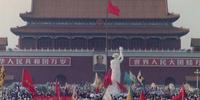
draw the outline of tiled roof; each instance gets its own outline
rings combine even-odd
[[[90,26],[73,26],[55,25],[39,25],[35,26],[33,25],[31,26],[27,26],[15,28],[12,28],[11,31],[16,34],[25,33],[25,34],[30,33],[38,34],[45,33],[57,33],[55,34],[64,33],[78,33],[82,34],[87,33],[106,33],[106,32],[114,34],[136,34],[134,35],[146,34],[150,35],[155,34],[159,35],[163,34],[174,35],[184,35],[190,31],[188,29],[172,27],[170,26],[109,26],[105,28],[106,27]]]

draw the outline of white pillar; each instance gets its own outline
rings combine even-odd
[[[199,77],[200,73],[199,69],[195,69],[197,70],[193,73],[196,75],[196,85],[197,91],[197,95],[199,95],[199,85],[198,87],[199,81]]]

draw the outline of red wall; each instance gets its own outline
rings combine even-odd
[[[23,68],[25,68],[29,70],[32,75],[33,79],[35,83],[45,83],[48,81],[54,81],[57,75],[61,74],[65,76],[67,80],[67,82],[72,83],[85,82],[87,81],[92,82],[94,77],[93,67],[93,58],[91,57],[71,57],[72,59],[72,66],[50,66],[52,67],[44,66],[39,67],[37,66],[30,66],[26,67],[14,66],[6,66],[7,74],[8,75],[14,75],[14,80],[12,81],[20,81],[21,79],[21,73]],[[128,58],[125,58],[121,66],[122,72],[122,78],[123,76],[125,71],[127,71],[131,70],[133,73],[133,74],[137,75],[138,71],[141,70],[142,74],[144,77],[146,82],[149,83],[153,82],[160,83],[164,84],[166,78],[171,77],[175,79],[176,81],[176,83],[181,84],[184,82],[185,82],[185,76],[188,75],[193,75],[193,73],[196,69],[197,68],[181,67],[134,67],[129,67],[129,65]],[[108,64],[110,61],[110,57],[108,60]]]

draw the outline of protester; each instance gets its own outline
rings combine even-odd
[[[76,94],[78,100],[102,100],[102,98],[105,92],[105,89],[102,88],[98,93],[96,93],[95,88],[90,85],[92,84],[87,82],[84,84],[67,84],[63,87],[60,87],[60,95],[63,96],[71,96],[74,94]],[[145,91],[144,95],[147,99],[148,100],[171,100],[173,96],[178,95],[180,87],[175,87],[174,93],[173,94],[169,93],[166,87],[168,86],[157,85],[153,84],[148,86],[148,85],[145,86]],[[14,82],[14,83],[8,86],[4,87],[3,92],[3,100],[32,100],[33,97],[32,96],[27,90],[27,89],[22,86],[21,83],[17,82]],[[48,97],[54,96],[56,95],[55,90],[55,83],[51,82],[47,82],[46,84],[38,84],[34,87],[36,87],[37,96],[50,96]],[[199,95],[197,95],[197,90],[192,91],[188,91],[187,89],[185,96],[184,95],[185,100],[198,100]],[[136,88],[130,88],[134,90],[133,91],[132,96],[133,100],[137,100],[140,96],[141,92],[144,88],[138,87],[134,87]],[[127,94],[128,93],[123,93],[116,97],[112,96],[112,99],[115,100],[126,100]]]

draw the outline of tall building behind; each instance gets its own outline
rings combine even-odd
[[[150,50],[148,49],[157,50],[168,50],[181,49],[180,44],[181,42],[180,37],[188,33],[190,31],[187,29],[175,27],[171,24],[176,21],[180,16],[176,14],[168,13],[167,0],[125,0],[127,1],[119,0],[113,0],[112,2],[119,7],[120,11],[120,16],[115,16],[107,13],[108,0],[61,0],[57,1],[53,0],[32,0],[32,8],[31,12],[20,14],[20,17],[28,24],[25,26],[10,29],[15,34],[19,36],[19,45],[20,49],[93,49],[97,51],[103,51],[107,49],[116,49],[120,46],[124,47],[124,49],[143,49]]]

